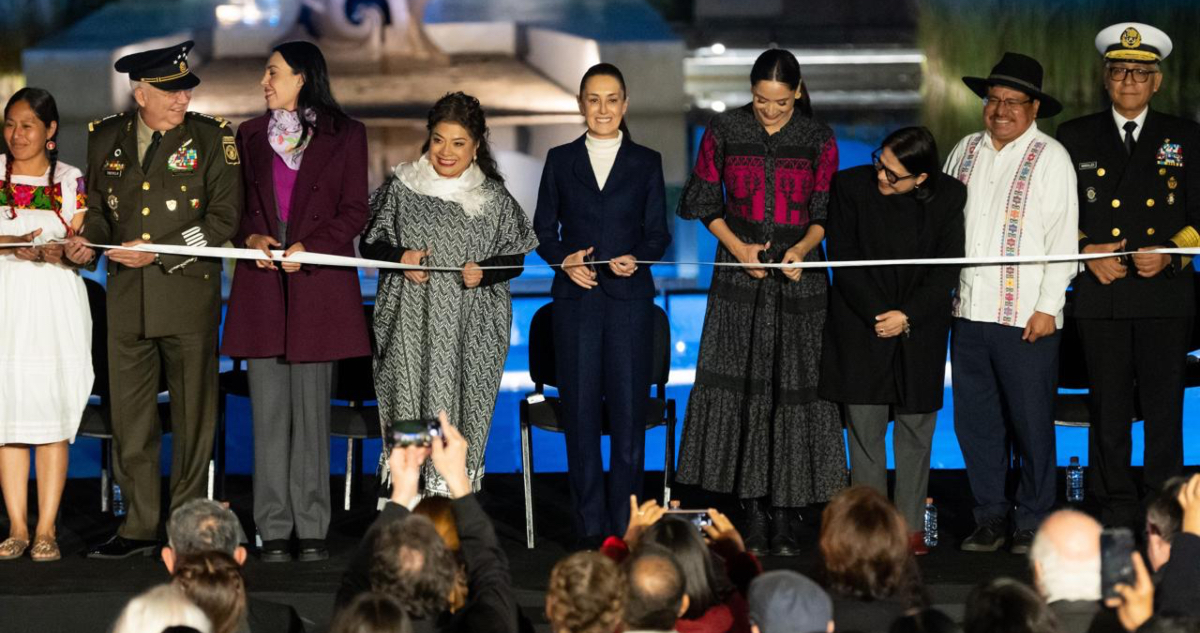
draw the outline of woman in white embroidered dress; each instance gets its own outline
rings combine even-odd
[[[91,321],[86,290],[78,273],[67,265],[62,245],[48,243],[71,236],[82,223],[86,205],[81,171],[57,160],[58,113],[53,97],[43,89],[25,88],[13,95],[4,109],[4,138],[8,149],[0,159],[0,244],[34,241],[38,246],[0,249],[0,483],[10,523],[9,537],[0,544],[0,561],[20,558],[31,545],[31,536],[27,520],[27,493],[31,446],[36,453],[38,517],[30,554],[34,561],[49,561],[61,558],[56,539],[55,524],[67,472],[68,443],[73,441],[95,379],[91,359]]]

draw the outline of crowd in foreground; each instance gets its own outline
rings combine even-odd
[[[1107,589],[1101,577],[1101,525],[1090,516],[1069,508],[1052,514],[1038,527],[1029,556],[1034,586],[1006,577],[981,583],[969,594],[961,624],[933,607],[908,541],[904,518],[892,503],[870,487],[854,486],[839,493],[823,510],[819,540],[822,563],[815,579],[790,570],[765,571],[729,518],[715,509],[707,510],[713,522],[700,528],[653,501],[630,500],[630,522],[623,536],[610,536],[598,550],[581,550],[556,562],[547,585],[544,615],[554,633],[719,632],[790,633],[1128,633],[1200,632],[1200,475],[1172,479],[1147,510],[1145,552],[1131,554],[1132,579]],[[437,631],[441,632],[512,633],[534,630],[519,608],[509,566],[491,523],[472,490],[467,468],[467,440],[444,418],[445,441],[391,449],[388,464],[394,485],[390,499],[364,537],[342,577],[329,630],[334,633]],[[220,633],[306,630],[294,608],[249,597],[241,570],[248,553],[238,542],[239,520],[226,506],[212,500],[196,499],[175,510],[168,525],[169,541],[161,556],[172,580],[131,600],[114,626],[115,633],[189,630]],[[422,497],[417,486],[425,466],[434,468],[448,485],[451,497]]]

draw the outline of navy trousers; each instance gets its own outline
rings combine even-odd
[[[1052,510],[1056,497],[1056,458],[1054,416],[1054,399],[1057,392],[1058,354],[1061,335],[1057,333],[1030,343],[1022,340],[1023,328],[956,319],[953,326],[951,353],[955,431],[962,451],[975,504],[974,517],[978,525],[1002,523],[1015,503],[1014,522],[1017,530],[1036,529],[1040,520]],[[1009,438],[1013,439],[1020,455],[1020,476],[1014,500],[1006,496],[1006,483],[1010,462]]]
[[[650,350],[653,340],[653,299],[618,300],[609,297],[598,287],[590,290],[580,299],[555,299],[553,305],[553,327],[559,394],[565,421],[568,465],[577,532],[582,538],[624,533],[629,519],[629,495],[641,495],[644,464],[644,441],[646,410],[650,384]],[[610,473],[606,492],[601,447],[605,413],[608,417],[610,440]]]

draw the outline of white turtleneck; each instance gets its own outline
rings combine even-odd
[[[585,142],[591,165],[595,174],[598,186],[602,191],[613,165],[623,139],[623,132],[619,131],[615,138],[607,139],[594,138],[589,132],[586,137]]]

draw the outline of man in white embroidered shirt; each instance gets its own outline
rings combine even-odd
[[[951,349],[955,425],[975,503],[976,529],[960,546],[966,551],[994,551],[1005,543],[1008,509],[1013,508],[1012,552],[1027,553],[1039,521],[1051,511],[1056,497],[1056,459],[1053,408],[1056,393],[1059,338],[1067,287],[1078,266],[1075,262],[963,267],[960,277]],[[1062,109],[1058,101],[1041,91],[1043,68],[1034,58],[1007,52],[987,78],[966,77],[963,82],[982,98],[985,131],[962,138],[947,160],[944,170],[967,184],[966,253],[969,257],[1072,255],[1078,252],[1077,231],[1078,205],[1075,174],[1068,152],[1055,140],[1038,129],[1034,119],[1053,116]],[[1021,456],[1020,481],[1012,500],[1005,492],[1009,455],[1006,427],[1010,429]]]

